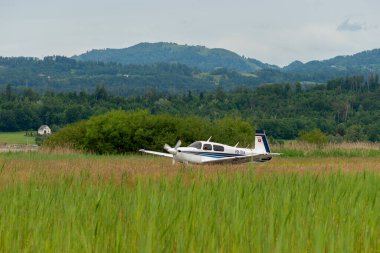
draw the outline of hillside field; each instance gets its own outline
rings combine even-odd
[[[101,156],[76,153],[66,150],[0,154],[0,251],[5,252],[163,252],[379,252],[380,245],[380,156],[365,152],[358,156],[345,155],[348,151],[342,148],[342,152],[330,156],[311,153],[298,157],[293,154],[277,158],[268,163],[249,165],[186,166],[177,163],[172,167],[170,159],[137,154],[122,156]],[[290,149],[287,145],[282,151]]]

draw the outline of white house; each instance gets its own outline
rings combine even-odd
[[[45,125],[41,125],[38,130],[38,135],[47,135],[51,134],[51,128],[50,130],[49,126]]]

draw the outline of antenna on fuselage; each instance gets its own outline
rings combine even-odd
[[[239,142],[238,141],[234,147],[236,148],[238,146]]]
[[[207,141],[207,142],[211,142],[210,141],[212,137],[211,135]]]

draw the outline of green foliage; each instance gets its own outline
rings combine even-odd
[[[164,143],[174,145],[180,138],[185,145],[197,140],[203,140],[215,133],[214,141],[231,144],[240,140],[245,144],[252,144],[254,141],[254,130],[252,126],[238,119],[228,118],[213,123],[196,117],[178,117],[166,115],[152,115],[145,111],[128,112],[122,111],[113,111],[106,114],[90,118],[88,121],[84,121],[65,127],[50,137],[46,144],[49,146],[67,146],[101,154],[107,154],[124,153],[138,150],[142,148],[154,150],[162,150]]]
[[[328,141],[328,139],[326,135],[319,129],[315,129],[308,132],[301,132],[299,138],[299,139],[308,143],[320,145],[323,145],[327,143]]]
[[[40,146],[46,141],[48,140],[49,136],[47,135],[37,135],[35,138],[35,143]]]
[[[228,117],[218,120],[213,124],[212,133],[213,139],[219,142],[231,145],[235,145],[238,141],[241,146],[249,145],[253,145],[253,130],[251,125],[247,122],[241,121],[240,119],[233,117]]]
[[[312,86],[298,83],[264,85],[254,89],[250,89],[242,87],[232,90],[223,89],[228,85],[219,84],[214,91],[197,93],[190,90],[177,95],[153,90],[145,90],[145,95],[133,96],[126,98],[113,96],[105,86],[98,85],[94,93],[81,92],[77,93],[64,93],[46,92],[42,95],[35,92],[31,88],[21,91],[13,92],[10,101],[5,88],[0,95],[0,131],[20,131],[28,129],[36,129],[43,124],[60,128],[70,123],[77,122],[95,115],[100,115],[113,110],[146,110],[153,114],[167,114],[179,117],[195,116],[207,121],[215,122],[226,117],[234,117],[249,122],[258,128],[266,130],[267,134],[277,139],[296,139],[301,131],[310,131],[317,128],[329,136],[330,140],[334,142],[345,141],[380,141],[380,86],[375,74],[365,77],[350,77],[330,81],[335,85],[316,85]],[[234,75],[231,71],[222,70],[214,72],[225,77],[220,77],[220,84]],[[242,141],[243,137],[239,137],[232,142]],[[214,129],[210,135],[215,135],[218,130]],[[366,86],[366,80],[371,84]],[[221,134],[217,138],[224,138]]]

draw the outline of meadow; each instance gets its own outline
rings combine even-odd
[[[380,143],[360,142],[354,142],[332,143],[325,145],[319,145],[296,141],[288,141],[283,144],[272,145],[273,149],[284,154],[287,157],[339,157],[343,158],[352,157],[380,157]]]
[[[379,252],[380,245],[380,156],[373,155],[377,147],[340,148],[341,152],[334,155],[323,155],[315,151],[316,147],[303,148],[304,155],[297,157],[292,152],[300,147],[279,147],[289,153],[268,163],[260,164],[204,166],[186,166],[177,163],[172,167],[170,159],[141,155],[100,156],[62,150],[56,151],[42,150],[38,152],[0,154],[0,252],[228,252]],[[365,150],[357,156],[350,155],[353,149]]]
[[[3,144],[35,144],[35,137],[33,137],[25,136],[25,132],[23,131],[21,132],[0,132],[0,145]]]

